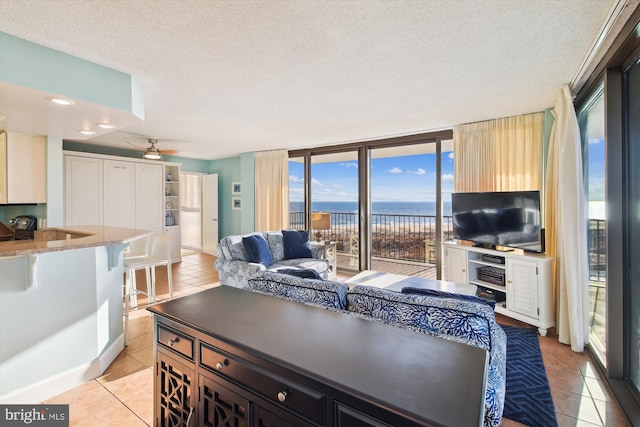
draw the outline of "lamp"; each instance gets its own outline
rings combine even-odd
[[[329,230],[331,227],[331,213],[326,213],[319,212],[315,213],[312,213],[311,221],[312,229],[316,230],[315,236],[318,242],[320,242],[322,238],[322,230]]]

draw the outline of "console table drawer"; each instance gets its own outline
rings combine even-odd
[[[163,325],[158,324],[158,330],[157,339],[159,343],[192,360],[193,358],[193,338],[189,337]]]
[[[282,407],[287,408],[297,414],[321,424],[324,424],[324,406],[325,396],[306,387],[292,382],[287,379],[271,373],[250,362],[231,355],[222,350],[201,344],[200,349],[200,361],[201,365],[215,372],[221,376],[231,380],[246,388],[257,392],[268,400]]]

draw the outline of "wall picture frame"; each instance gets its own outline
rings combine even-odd
[[[232,200],[232,209],[235,210],[240,210],[241,208],[241,198],[239,197],[233,197]]]
[[[241,194],[241,183],[239,182],[232,182],[232,194],[236,195]]]

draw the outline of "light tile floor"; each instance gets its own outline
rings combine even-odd
[[[101,377],[54,397],[44,402],[70,404],[70,426],[116,426],[120,427],[153,425],[153,321],[144,307],[130,311],[130,339],[128,345]],[[547,337],[538,337],[553,396],[559,427],[595,426],[620,427],[629,425],[596,367],[595,363],[587,353],[573,353],[568,346],[559,343],[552,328]],[[216,286],[219,279],[213,265],[215,258],[205,254],[184,255],[182,262],[173,265],[174,298],[198,292]],[[160,268],[157,274],[157,293],[159,297],[168,298],[166,270]],[[523,323],[498,315],[498,322],[515,326],[526,327]],[[501,427],[523,426],[521,424],[504,418]],[[143,272],[138,272],[137,284],[144,286]],[[142,305],[146,302],[144,298],[138,298],[138,303]]]

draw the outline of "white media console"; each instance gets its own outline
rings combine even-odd
[[[552,292],[552,258],[541,254],[525,253],[521,250],[501,251],[477,247],[454,242],[444,242],[443,246],[445,259],[445,280],[478,285],[479,295],[497,300],[495,312],[538,327],[539,334],[545,337],[548,328],[555,326]]]

